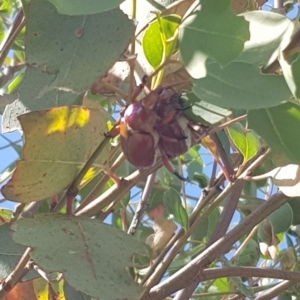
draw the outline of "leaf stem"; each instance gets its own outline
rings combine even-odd
[[[135,213],[127,233],[131,235],[134,235],[139,225],[140,224],[145,212],[147,209],[149,205],[148,201],[155,179],[156,175],[156,171],[153,172],[153,173],[148,176],[145,187],[143,191],[142,195]]]

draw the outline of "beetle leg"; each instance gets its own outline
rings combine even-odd
[[[136,87],[136,88],[133,92],[131,98],[131,103],[137,102],[136,101],[136,99],[143,90],[144,88],[148,83],[148,76],[146,75],[144,75],[142,79],[142,83]]]
[[[189,179],[187,178],[185,178],[180,175],[169,160],[163,149],[159,148],[161,155],[162,162],[163,164],[169,172],[175,175],[179,180],[186,181]]]
[[[170,111],[161,121],[162,124],[167,124],[171,122],[174,118],[177,112],[176,110],[172,110],[174,111]]]
[[[108,138],[113,138],[119,135],[121,130],[120,126],[121,128],[121,125],[119,124],[115,125],[114,125],[112,129],[108,132],[104,133],[105,137]]]
[[[103,171],[106,175],[110,177],[116,184],[118,187],[120,184],[121,180],[122,180],[124,179],[117,176],[117,175],[112,172],[109,168],[104,168]]]
[[[179,138],[172,138],[164,135],[160,135],[160,139],[161,138],[166,141],[168,142],[175,143],[179,141],[185,140],[188,138],[185,136],[183,136]]]
[[[125,138],[127,139],[128,135],[127,127],[125,123],[123,122],[121,122],[119,129],[120,135]]]
[[[114,138],[119,135],[119,134],[125,138],[127,138],[128,134],[127,131],[127,127],[122,118],[121,120],[117,122],[109,132],[104,133],[105,137],[110,138]]]

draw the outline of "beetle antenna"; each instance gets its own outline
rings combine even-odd
[[[187,181],[189,179],[182,176],[175,170],[173,173],[179,180],[183,181]]]

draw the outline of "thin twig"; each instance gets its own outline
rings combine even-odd
[[[285,291],[289,288],[299,283],[299,279],[297,280],[293,280],[289,279],[291,280],[285,280],[274,287],[265,292],[261,295],[255,298],[254,300],[266,300],[273,299]]]
[[[133,173],[125,178],[120,182],[119,186],[115,185],[110,188],[110,189],[106,191],[100,196],[82,209],[77,211],[75,215],[79,216],[83,216],[91,217],[98,213],[100,213],[102,209],[111,203],[111,202],[118,201],[135,185],[148,175],[155,171],[161,166],[161,161],[154,166],[148,169],[143,170],[139,170]]]
[[[151,193],[153,184],[155,180],[156,175],[156,171],[153,172],[153,173],[148,176],[145,187],[143,191],[142,195],[135,213],[127,233],[131,235],[134,235],[139,225],[140,224],[145,212],[147,209],[149,204],[148,201],[150,193]]]
[[[231,125],[244,120],[247,118],[247,115],[243,115],[228,121],[222,124],[212,128],[210,131],[210,134],[216,133],[224,129],[229,127]]]
[[[212,172],[211,173],[210,180],[208,185],[208,189],[209,188],[213,187],[216,175],[217,167],[218,164],[217,163],[215,159],[213,162]]]
[[[236,182],[229,185],[220,193],[220,190],[217,188],[223,183],[225,179],[223,174],[216,179],[215,186],[209,190],[208,194],[202,199],[198,201],[190,218],[190,228],[185,232],[181,229],[171,240],[162,252],[159,257],[162,260],[167,251],[174,245],[173,250],[169,253],[167,258],[159,264],[155,262],[154,264],[144,278],[142,283],[148,285],[143,295],[146,295],[152,286],[153,287],[158,282],[182,246],[186,241],[190,235],[208,216],[214,208],[218,206],[223,199],[228,195],[235,186]],[[255,169],[265,158],[270,152],[268,149],[265,153],[261,153],[256,156],[253,161],[244,172],[238,180],[242,180],[242,176],[246,174],[251,170]],[[200,213],[205,207],[215,196],[216,198],[213,202],[208,209],[201,214]],[[234,166],[238,165],[240,160],[238,159],[234,162]]]
[[[199,276],[201,281],[205,281],[225,277],[261,277],[278,279],[293,280],[300,280],[300,272],[286,271],[277,269],[273,269],[253,267],[223,267],[221,268],[211,268],[202,270]]]
[[[10,275],[7,276],[4,281],[0,286],[0,299],[1,299],[7,295],[13,288],[22,278],[28,271],[26,268],[27,265],[30,260],[30,254],[31,248],[27,248],[23,254],[20,260],[15,268]]]
[[[233,244],[250,231],[253,227],[259,223],[274,211],[284,204],[289,198],[280,192],[273,195],[239,224],[227,234],[220,239],[204,251],[189,263],[173,275],[163,282],[152,288],[149,295],[145,295],[142,299],[153,300],[160,300],[194,282],[202,278],[203,268],[208,265],[218,257],[223,254],[228,252]]]
[[[214,187],[209,190],[207,195],[203,199],[198,201],[190,218],[190,228],[185,232],[181,229],[171,240],[159,256],[161,262],[155,262],[148,272],[145,276],[143,280],[142,284],[147,285],[143,295],[147,295],[150,288],[157,284],[178,252],[184,244],[190,235],[208,216],[214,208],[218,206],[223,199],[228,195],[235,186],[236,182],[231,184],[227,186],[221,194],[220,193],[219,186],[222,185],[225,179],[223,173],[216,180]],[[249,163],[249,166],[242,175],[246,174],[251,170],[255,169],[265,158],[270,152],[268,149],[265,153],[261,151],[255,157],[252,164]],[[201,215],[200,213],[205,207],[215,196],[217,198],[213,202],[208,209],[206,209]],[[168,253],[168,255],[164,261],[163,258],[174,244],[172,251]],[[239,158],[232,164],[235,166],[239,164],[240,160]],[[242,180],[242,177],[239,179]]]
[[[86,163],[79,173],[66,192],[58,202],[57,204],[52,211],[53,212],[57,212],[62,208],[68,198],[68,202],[74,201],[74,198],[77,194],[79,185],[87,172],[92,166],[98,157],[103,151],[110,141],[110,139],[108,138],[104,138],[101,143],[96,149]]]
[[[4,146],[0,147],[0,150],[3,150],[12,146],[16,145],[21,142],[22,142],[22,139],[20,139],[18,140],[13,142],[9,141],[9,144],[8,144]]]
[[[258,228],[258,225],[256,225],[247,236],[246,238],[236,251],[232,257],[230,261],[233,261],[241,252],[246,246],[255,234]]]
[[[2,66],[16,38],[22,29],[24,27],[26,22],[24,16],[23,11],[21,8],[17,13],[11,26],[7,32],[0,46],[0,67]]]
[[[209,243],[208,241],[208,246],[212,244],[220,238],[225,235],[230,225],[232,218],[237,207],[240,196],[244,186],[244,181],[238,181],[229,196],[228,196],[220,217],[219,221],[213,233],[210,238]]]
[[[230,178],[233,178],[234,172],[231,162],[230,162],[228,157],[219,138],[216,133],[214,134],[210,134],[210,138],[213,140],[217,147],[218,151],[218,155],[219,155],[228,174]]]
[[[82,209],[94,200],[98,195],[101,190],[105,185],[110,178],[107,174],[104,173],[103,176],[95,186],[86,197],[86,198],[82,200],[82,201],[74,213],[76,213]],[[114,162],[110,169],[113,173],[119,168],[124,161],[125,159],[125,157],[123,153],[121,153],[117,159]]]

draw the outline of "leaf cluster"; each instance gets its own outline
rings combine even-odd
[[[15,151],[19,159],[6,163],[0,175],[2,198],[19,204],[13,211],[3,207],[0,211],[0,299],[49,299],[164,299],[176,293],[176,299],[204,298],[215,299],[263,299],[300,297],[296,284],[299,279],[299,250],[300,220],[298,214],[300,203],[300,140],[297,133],[300,127],[300,77],[299,16],[292,20],[286,15],[292,3],[282,3],[282,7],[268,11],[261,9],[264,1],[232,1],[228,0],[174,1],[167,6],[165,1],[107,0],[68,1],[48,0],[5,0],[0,3],[0,36],[1,90],[2,138],[8,145],[0,148],[2,160],[6,162],[4,150]],[[158,163],[141,171],[129,164],[121,151],[118,137],[110,141],[106,134],[113,126],[120,113],[136,96],[140,99],[159,86],[173,88],[181,97],[182,113],[193,128],[206,128],[208,133],[199,143],[171,161],[179,173],[188,177],[188,182],[182,182]],[[10,138],[12,131],[17,131],[18,139],[14,142]],[[145,89],[139,90],[141,82],[146,83]]]

